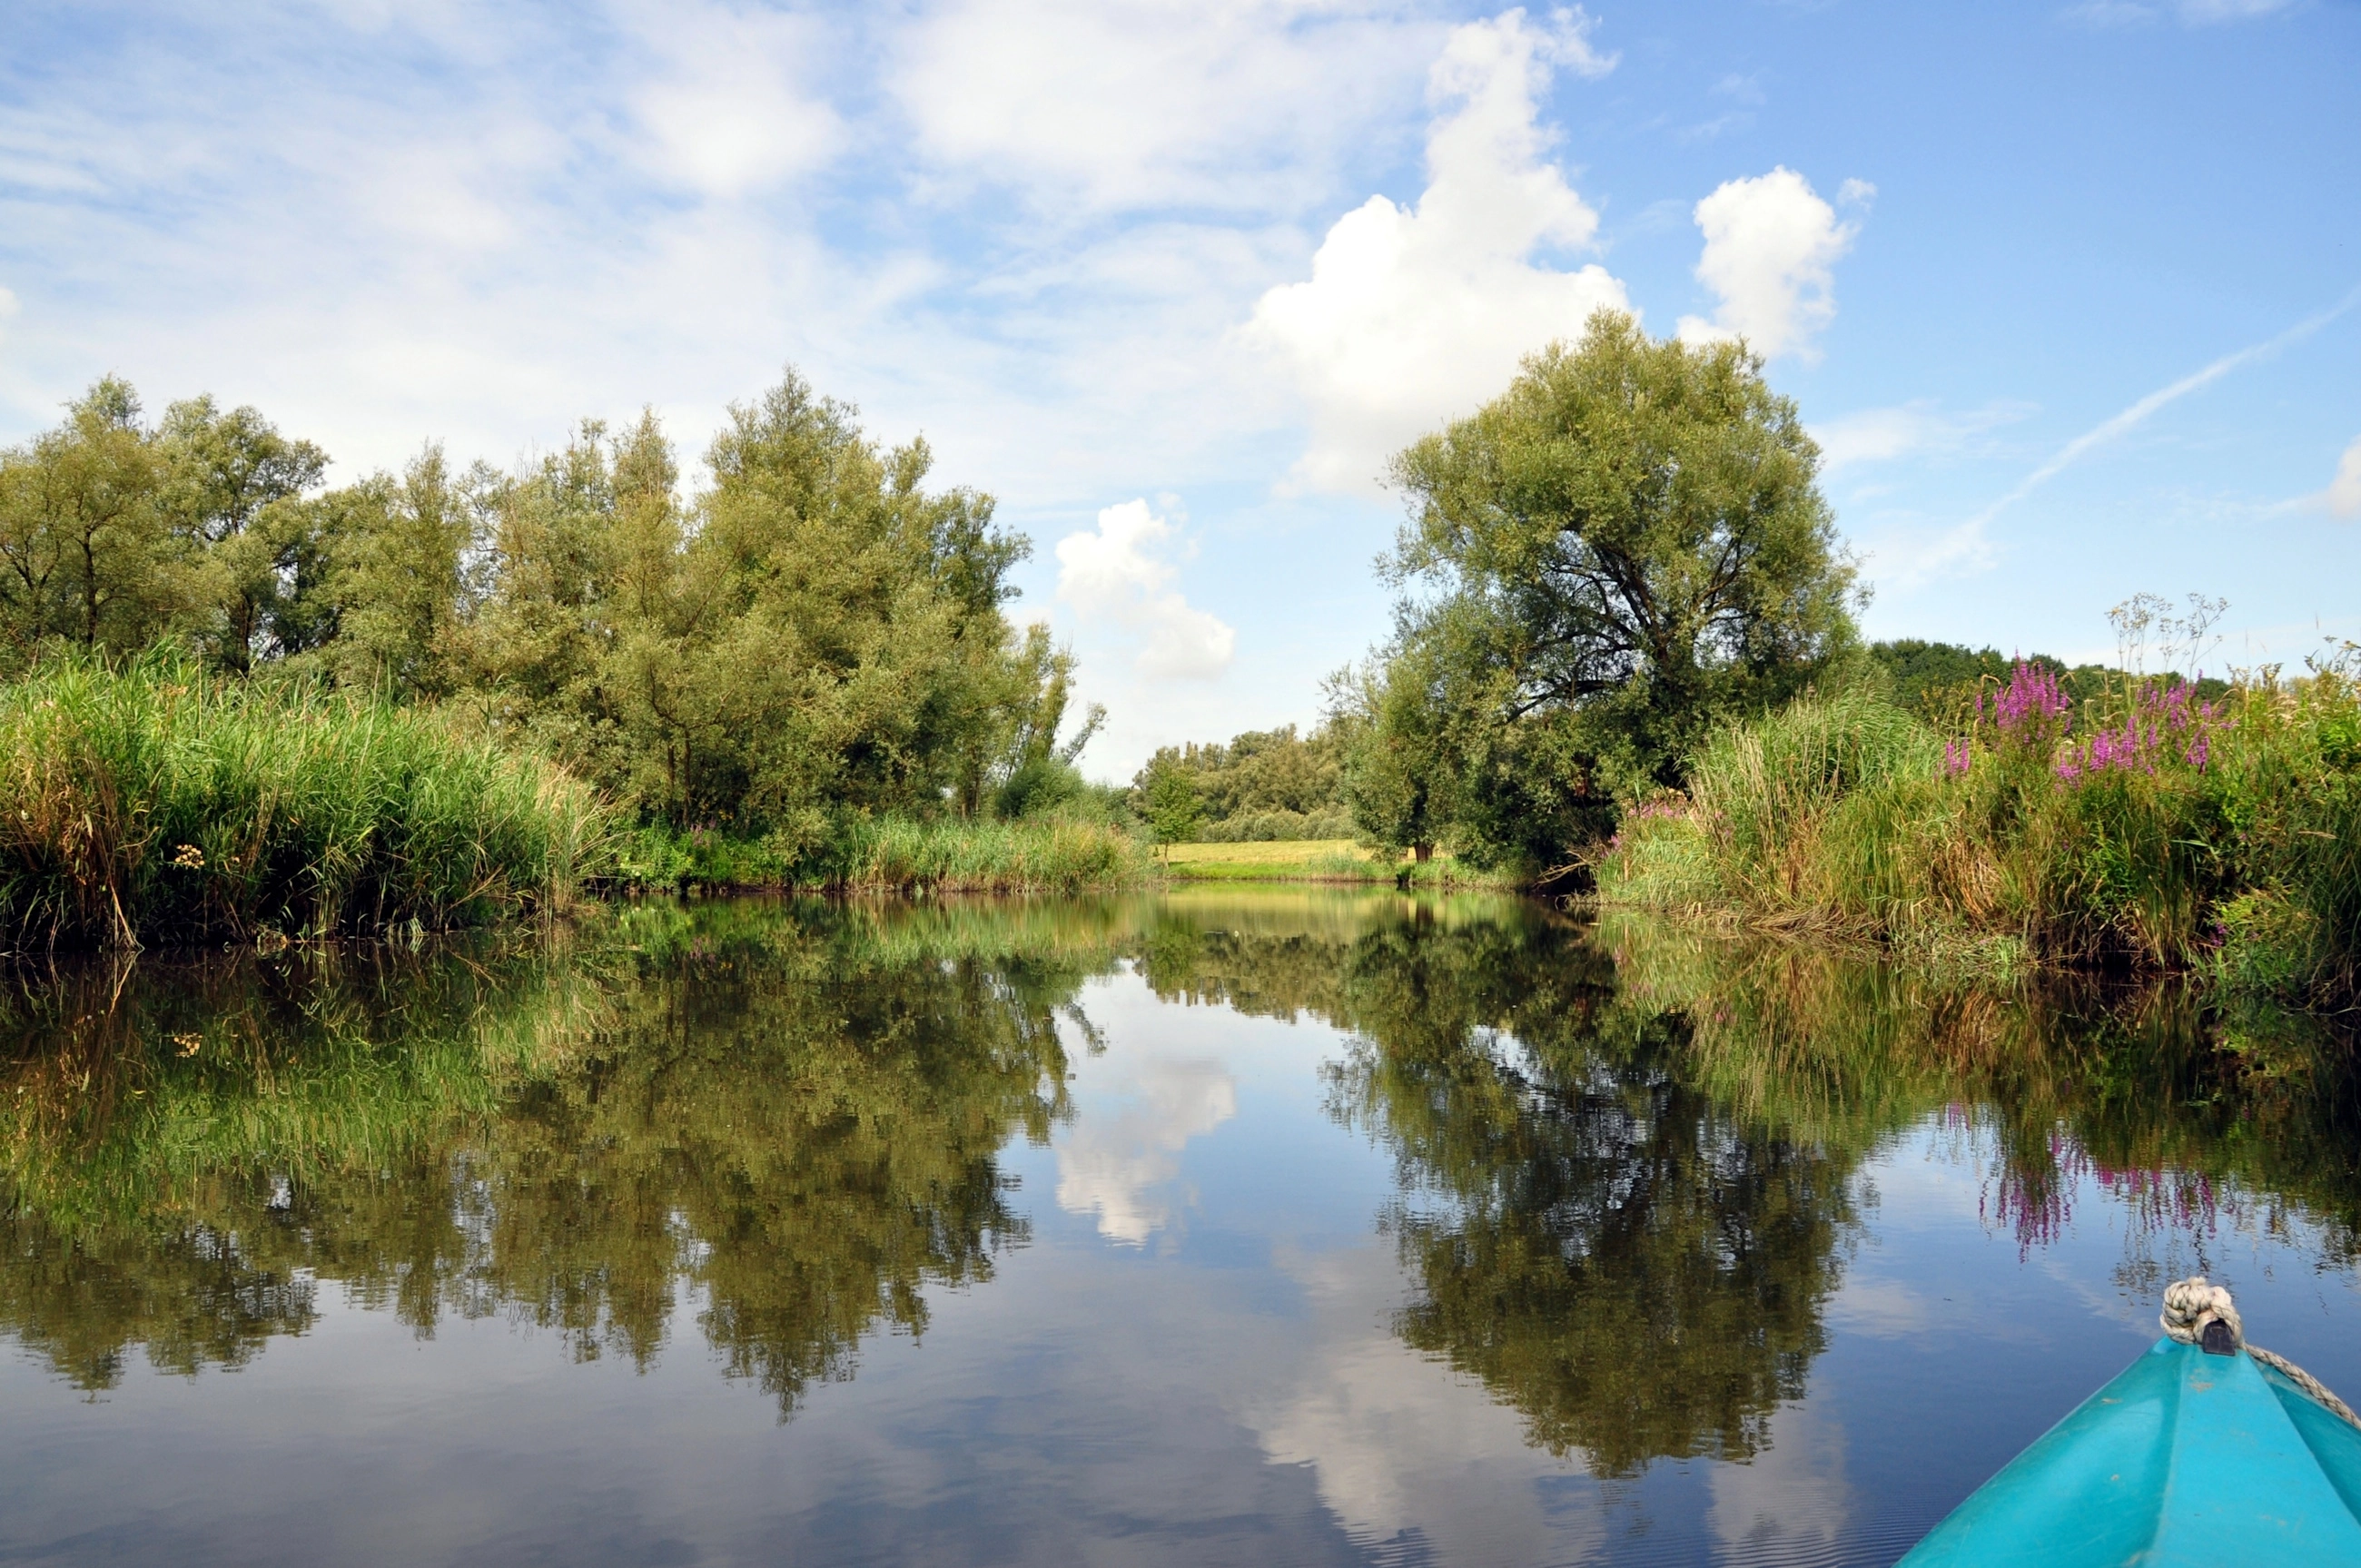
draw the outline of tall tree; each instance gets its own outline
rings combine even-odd
[[[397,480],[381,474],[332,496],[335,601],[340,606],[335,640],[323,651],[326,663],[341,680],[404,698],[435,699],[453,695],[468,676],[467,628],[483,595],[478,571],[487,523],[487,496],[498,478],[481,466],[454,476],[439,445],[428,445]]]
[[[172,536],[161,501],[166,468],[154,438],[140,423],[137,396],[127,383],[109,376],[70,407],[65,422],[0,455],[0,620],[17,658],[30,657],[46,641],[60,641],[89,650],[120,651],[142,646],[179,620],[190,599],[190,553]]]
[[[489,592],[466,630],[471,688],[499,723],[525,729],[652,817],[682,826],[711,822],[805,843],[845,813],[1030,810],[1081,784],[1071,762],[1096,719],[1061,744],[1072,661],[1044,635],[1018,635],[1004,616],[1008,572],[1027,546],[994,524],[992,499],[964,489],[928,490],[931,456],[922,442],[885,450],[862,433],[852,409],[820,396],[794,373],[757,402],[737,408],[709,453],[713,488],[684,504],[671,447],[652,415],[613,438],[595,425],[533,470],[483,488]]]
[[[168,524],[201,565],[196,587],[203,620],[198,630],[216,663],[236,674],[308,640],[291,625],[307,618],[291,612],[287,637],[277,625],[282,610],[295,613],[294,600],[308,576],[316,580],[320,543],[313,516],[284,505],[319,486],[327,466],[326,453],[309,442],[288,438],[250,405],[224,412],[209,395],[170,404],[157,435],[166,476],[161,499]]]
[[[1695,347],[1649,337],[1628,314],[1599,311],[1576,345],[1553,345],[1530,359],[1501,398],[1401,453],[1391,469],[1411,509],[1388,571],[1403,589],[1397,660],[1415,655],[1425,707],[1449,735],[1460,834],[1490,858],[1550,861],[1611,821],[1613,795],[1681,783],[1687,751],[1718,714],[1784,699],[1851,643],[1854,578],[1815,479],[1820,457],[1792,401],[1768,388],[1760,359],[1739,343]]]

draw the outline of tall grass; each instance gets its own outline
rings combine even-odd
[[[469,927],[565,900],[606,828],[593,792],[555,766],[460,734],[434,715],[291,685],[264,686],[214,678],[160,654],[115,667],[86,659],[60,659],[0,688],[0,945],[11,949],[200,944]]]
[[[1599,875],[1602,894],[1621,903],[1723,913],[1756,925],[1816,929],[1905,945],[2029,955],[2069,964],[2209,971],[2241,987],[2326,1002],[2352,998],[2361,963],[2361,686],[2335,667],[2285,682],[2267,671],[2208,705],[2177,684],[2129,682],[2078,707],[2023,666],[2006,687],[1994,690],[1966,733],[1949,738],[1867,694],[1820,695],[1716,733],[1694,759],[1689,793],[1636,804]]]
[[[852,890],[907,891],[927,889],[1008,893],[1071,892],[1138,884],[1153,875],[1146,847],[1125,833],[1104,824],[1051,819],[995,822],[865,818],[850,825],[826,852],[827,885]]]
[[[1154,879],[1155,869],[1143,844],[1106,823],[1054,816],[1009,821],[967,819],[850,818],[815,844],[791,846],[715,832],[643,828],[621,836],[615,859],[616,879],[625,886],[683,891],[700,888],[849,892],[1074,893],[1137,886]]]

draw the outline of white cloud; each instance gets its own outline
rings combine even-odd
[[[2287,9],[2294,0],[2180,0],[2170,5],[2145,3],[2141,0],[2085,0],[2061,13],[2069,20],[2096,27],[2129,26],[2153,22],[2169,10],[2188,26],[2195,27],[2257,19]]]
[[[1191,1138],[1209,1133],[1237,1113],[1236,1080],[1217,1062],[1207,1060],[1148,1060],[1137,1068],[1137,1098],[1115,1114],[1103,1117],[1088,1108],[1057,1150],[1060,1179],[1056,1197],[1060,1208],[1072,1214],[1096,1214],[1099,1233],[1110,1240],[1137,1247],[1172,1221],[1172,1203],[1160,1191],[1179,1175],[1181,1151]]]
[[[1455,29],[1430,73],[1429,96],[1439,111],[1425,149],[1429,183],[1413,209],[1378,195],[1334,223],[1313,258],[1311,280],[1274,289],[1259,301],[1245,335],[1285,363],[1310,405],[1312,436],[1295,477],[1319,488],[1372,489],[1385,460],[1404,443],[1451,416],[1466,414],[1504,388],[1523,356],[1578,331],[1598,307],[1629,308],[1624,286],[1595,263],[1568,272],[1535,261],[1536,253],[1588,247],[1598,219],[1544,155],[1553,137],[1536,123],[1536,100],[1557,65],[1595,77],[1615,62],[1589,46],[1590,20],[1576,10],[1540,27],[1514,11]]]
[[[2183,20],[2192,25],[2255,19],[2286,9],[2292,0],[2182,0],[2178,8]]]
[[[1708,1520],[1728,1556],[1808,1561],[1828,1555],[1848,1522],[1851,1499],[1845,1475],[1846,1437],[1842,1425],[1814,1404],[1782,1404],[1772,1414],[1764,1443],[1749,1461],[1714,1464],[1707,1474],[1712,1498]]]
[[[1101,510],[1095,530],[1070,533],[1055,548],[1060,569],[1056,594],[1085,620],[1110,622],[1138,640],[1136,669],[1148,679],[1213,678],[1226,669],[1235,652],[1235,630],[1211,614],[1189,606],[1181,594],[1169,588],[1177,569],[1160,555],[1174,535],[1170,522],[1152,513],[1144,499]]]
[[[1531,1442],[1525,1419],[1479,1383],[1411,1350],[1386,1326],[1401,1297],[1401,1273],[1390,1247],[1365,1246],[1282,1256],[1279,1265],[1300,1284],[1313,1324],[1312,1348],[1244,1412],[1273,1464],[1313,1465],[1321,1499],[1358,1542],[1421,1541],[1433,1561],[1505,1568],[1522,1563],[1588,1562],[1605,1542],[1610,1526],[1592,1484],[1576,1479],[1578,1453],[1562,1460]]]
[[[2361,438],[2357,438],[2343,453],[2335,476],[2324,494],[2324,499],[2330,514],[2341,518],[2361,518]]]
[[[1324,191],[1337,159],[1365,144],[1371,121],[1399,101],[1440,29],[1386,14],[1393,7],[1294,0],[955,0],[920,17],[897,44],[890,87],[917,128],[921,148],[943,166],[1032,191],[1045,208],[1133,209],[1183,203],[1230,211],[1287,205]]]
[[[1763,176],[1730,181],[1697,203],[1693,215],[1706,240],[1696,276],[1721,300],[1710,320],[1688,315],[1679,322],[1679,334],[1686,341],[1705,342],[1741,337],[1766,358],[1788,353],[1814,358],[1811,337],[1834,318],[1832,264],[1850,249],[1857,225],[1839,223],[1834,210],[1800,174],[1781,166]],[[1848,181],[1844,193],[1861,200],[1864,182]]]
[[[809,17],[767,12],[741,12],[715,5],[669,5],[631,17],[631,27],[661,67],[634,91],[631,100],[637,117],[654,137],[660,165],[670,176],[711,197],[738,196],[826,164],[843,146],[846,132],[835,111],[805,91],[806,65],[826,41],[818,25]]]
[[[1960,451],[1985,432],[2026,416],[2031,406],[2000,401],[1969,412],[1947,412],[1930,400],[1917,400],[1901,405],[1864,410],[1812,423],[1809,431],[1823,451],[1823,473],[1832,476],[1852,466]]]

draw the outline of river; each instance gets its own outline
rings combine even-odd
[[[1989,984],[1501,898],[1190,888],[1119,899],[887,905],[721,901],[625,907],[569,930],[465,944],[61,966],[15,973],[0,996],[0,1563],[1883,1563],[2152,1340],[2162,1284],[2202,1268],[2235,1288],[2253,1338],[2361,1397],[2361,1110],[2349,1047],[2296,1018],[2208,1010],[2184,991]]]

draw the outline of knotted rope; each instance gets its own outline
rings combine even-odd
[[[2229,1291],[2200,1276],[2173,1283],[2167,1288],[2159,1320],[2166,1335],[2180,1343],[2201,1344],[2207,1326],[2217,1321],[2227,1327],[2234,1348],[2243,1347],[2252,1358],[2279,1372],[2318,1404],[2359,1429],[2361,1417],[2316,1378],[2287,1359],[2245,1341],[2242,1322]]]

